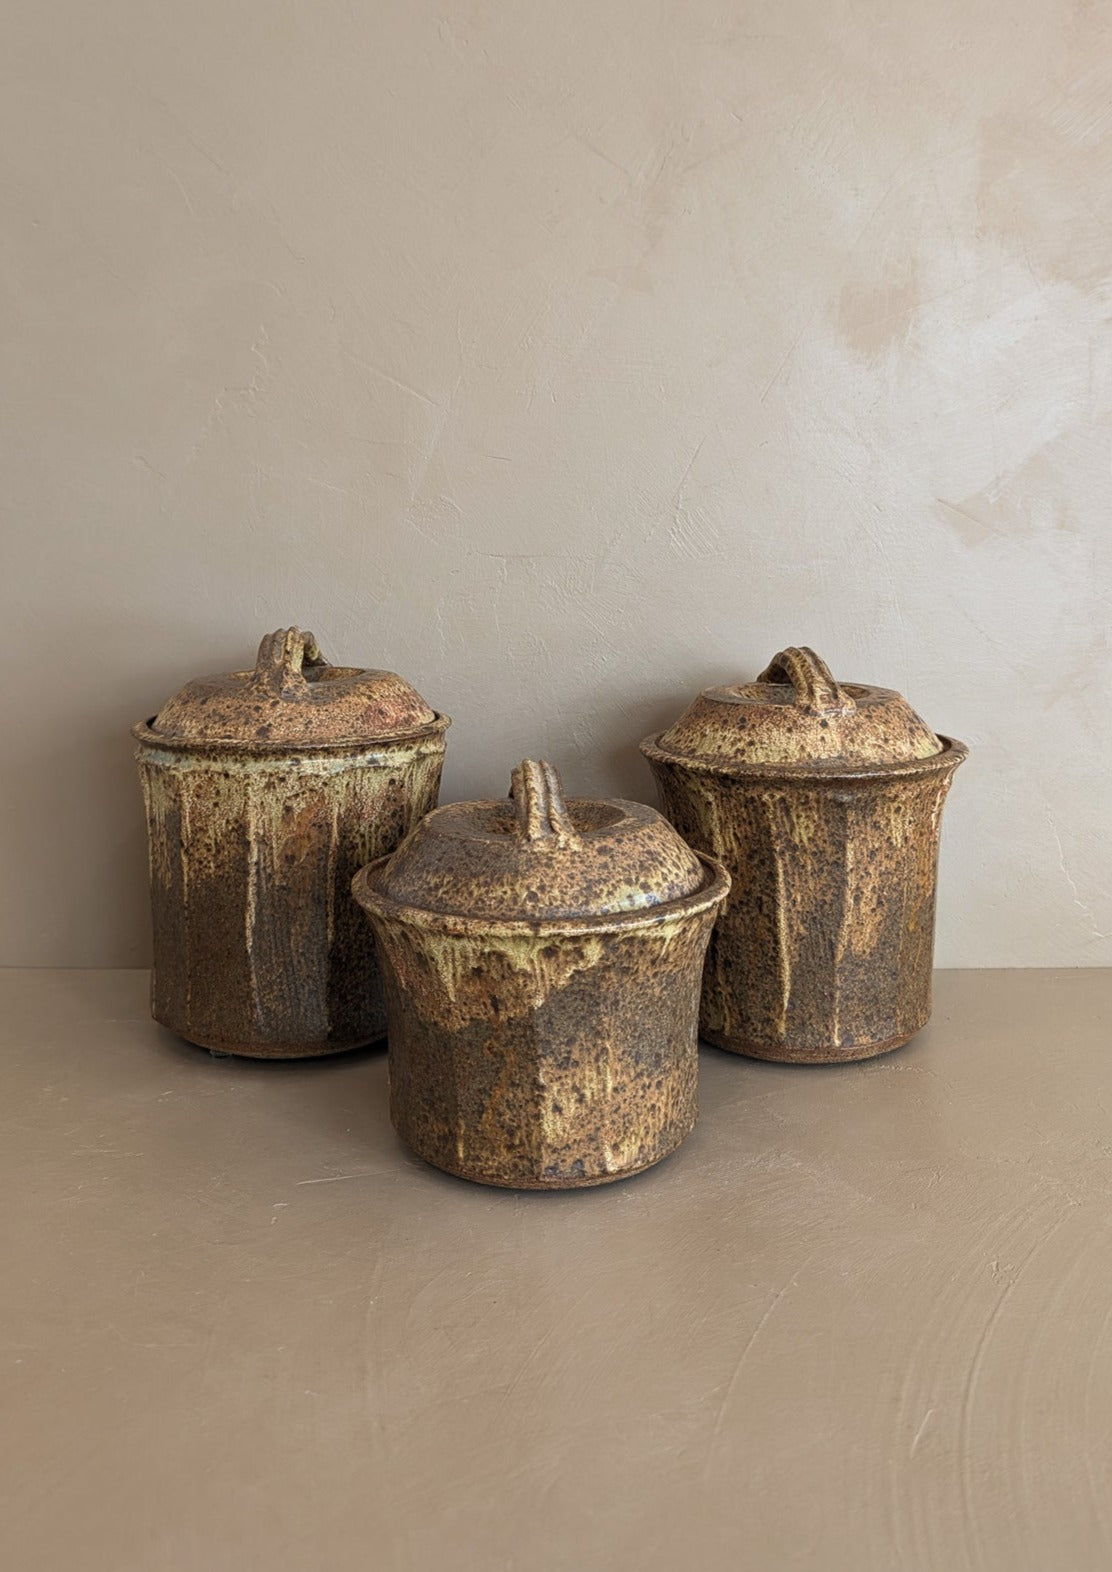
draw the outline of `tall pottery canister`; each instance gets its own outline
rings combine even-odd
[[[709,1041],[733,1052],[767,1060],[825,1063],[867,1058],[905,1043],[929,1020],[940,818],[953,773],[968,753],[963,743],[933,733],[900,695],[888,689],[836,682],[824,662],[807,647],[781,651],[754,683],[707,688],[669,730],[641,744],[661,791],[666,814],[692,846],[721,858],[732,875],[731,894],[710,943],[703,987],[700,1030]]]
[[[697,1024],[700,977],[709,934],[730,882],[718,861],[693,852],[655,810],[633,802],[564,797],[556,771],[545,762],[525,761],[513,774],[511,800],[451,804],[427,816],[394,856],[362,869],[353,885],[379,940],[388,999],[391,1113],[398,1134],[419,1157],[448,1172],[487,1184],[541,1190],[601,1184],[636,1173],[670,1154],[690,1132],[696,1117]]]
[[[265,1058],[316,1056],[373,1042],[385,1034],[385,1000],[372,938],[350,892],[351,876],[369,860],[392,850],[437,800],[449,718],[433,711],[409,684],[392,672],[333,666],[323,659],[313,635],[293,627],[263,637],[254,669],[198,679],[179,691],[154,718],[133,728],[147,815],[154,948],[151,997],[153,1018],[183,1037],[213,1051]]]

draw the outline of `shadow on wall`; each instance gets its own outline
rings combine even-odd
[[[72,669],[82,675],[67,692],[53,692],[25,731],[21,747],[10,751],[6,765],[13,802],[37,805],[36,821],[56,823],[64,832],[58,844],[79,844],[81,854],[62,863],[58,852],[27,838],[10,848],[17,889],[53,877],[58,891],[50,906],[50,932],[24,936],[28,953],[38,948],[71,957],[74,965],[103,965],[105,956],[119,957],[115,964],[147,966],[150,956],[146,827],[130,729],[136,722],[149,718],[190,675],[242,666],[247,650],[238,642],[193,626],[169,629],[129,617],[125,634],[117,620],[91,626],[84,617],[71,653]],[[91,682],[89,650],[97,652]]]
[[[56,953],[73,957],[73,965],[100,965],[104,954],[121,956],[121,964],[144,965],[150,956],[147,928],[147,860],[145,822],[129,730],[133,720],[122,701],[94,714],[76,703],[54,715],[48,729],[8,756],[7,766],[13,801],[37,802],[40,821],[58,824],[60,845],[77,841],[81,853],[60,864],[58,855],[27,837],[10,848],[9,859],[24,872],[15,885],[29,888],[45,876],[54,880],[57,892],[50,904],[49,935],[31,936],[30,953],[39,937]],[[90,932],[89,912],[94,912],[95,932]]]
[[[677,687],[666,695],[635,705],[615,705],[600,713],[596,729],[596,737],[622,740],[596,746],[597,757],[608,781],[606,793],[660,806],[657,788],[648,765],[638,749],[641,741],[666,729],[687,708],[698,689]],[[708,685],[713,679],[708,677],[699,687]]]

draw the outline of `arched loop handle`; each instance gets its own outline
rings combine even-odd
[[[579,848],[582,842],[572,823],[558,772],[548,761],[525,760],[512,773],[510,794],[516,811],[516,832],[534,847],[567,850]]]
[[[284,694],[306,687],[303,666],[317,667],[329,664],[322,656],[314,634],[292,626],[264,636],[260,643],[252,680]]]
[[[854,700],[836,681],[824,661],[809,647],[789,647],[778,653],[756,680],[761,683],[789,684],[793,690],[794,703],[815,714],[844,714],[852,712],[856,707]]]

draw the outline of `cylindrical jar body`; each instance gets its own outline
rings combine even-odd
[[[152,1011],[155,1019],[193,1043],[221,1052],[266,1058],[310,1057],[374,1042],[385,1034],[385,1004],[373,938],[350,892],[352,874],[368,860],[391,851],[426,812],[435,807],[444,753],[443,727],[419,738],[290,750],[249,749],[233,744],[176,744],[141,726],[137,753],[148,821],[153,928]]]
[[[732,876],[731,890],[708,950],[701,1007],[701,1034],[719,1047],[760,1059],[820,1063],[867,1058],[907,1042],[929,1019],[940,815],[953,772],[968,752],[962,744],[942,737],[942,752],[924,759],[846,770],[801,767],[733,769],[680,761],[650,743],[643,746],[661,791],[667,816],[692,846],[721,858]]]
[[[596,1185],[634,1174],[669,1155],[691,1131],[696,1117],[697,1025],[701,973],[709,935],[727,885],[721,868],[704,858],[707,875],[702,891],[666,907],[582,920],[494,923],[401,907],[376,890],[383,862],[364,871],[354,886],[378,936],[388,1001],[391,1111],[398,1135],[422,1159],[457,1176],[493,1185],[540,1190]]]

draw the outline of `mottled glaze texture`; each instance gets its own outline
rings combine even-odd
[[[432,911],[498,919],[510,913],[550,918],[601,915],[654,906],[692,893],[703,885],[704,870],[694,852],[655,809],[636,802],[572,799],[567,808],[569,824],[565,839],[538,852],[536,840],[516,833],[516,813],[510,801],[453,804],[436,810],[421,823],[399,851],[390,868],[386,891],[394,901]],[[481,861],[481,877],[476,876],[475,865]]]
[[[437,715],[405,680],[391,671],[334,666],[323,658],[314,635],[292,626],[262,637],[254,669],[201,677],[190,682],[163,706],[151,727],[162,736],[197,742],[236,742],[290,746],[377,740],[412,736],[436,725]]]
[[[552,768],[528,763],[515,776],[516,808],[495,801],[461,805],[441,828],[427,821],[395,859],[383,859],[359,873],[353,887],[379,938],[388,1005],[392,1116],[399,1135],[419,1156],[450,1173],[488,1184],[531,1189],[561,1189],[603,1183],[638,1172],[671,1153],[692,1129],[696,1115],[697,1022],[701,971],[712,924],[729,884],[719,863],[690,853],[661,819],[641,805],[573,799],[565,804]],[[500,882],[502,916],[490,912],[484,873],[491,835],[516,837],[519,884]],[[645,899],[661,869],[643,855],[645,826],[663,856],[663,897]],[[396,867],[399,889],[418,889],[446,911],[397,899],[392,891]],[[478,917],[463,912],[468,885],[488,910]],[[688,887],[679,895],[667,893],[676,875]],[[515,829],[490,830],[508,814]]]
[[[385,1033],[385,1001],[373,939],[349,892],[352,876],[364,863],[393,849],[437,800],[448,718],[436,716],[411,737],[307,742],[272,738],[286,716],[278,700],[264,691],[257,698],[271,718],[259,723],[250,681],[240,713],[220,703],[220,741],[168,735],[162,729],[168,709],[183,733],[208,730],[215,712],[206,699],[200,711],[180,701],[134,731],[148,822],[154,949],[151,999],[154,1018],[186,1039],[216,1051],[271,1058],[314,1056],[377,1041]],[[351,703],[317,714],[318,730],[349,731]],[[264,639],[263,650],[290,646],[289,631]],[[309,732],[302,715],[296,715],[291,729],[299,739]],[[207,693],[220,692],[220,679],[207,679]]]
[[[900,694],[886,688],[836,683],[825,664],[808,648],[790,648],[779,653],[754,683],[713,687],[700,694],[679,720],[656,740],[662,752],[703,762],[752,766],[770,763],[813,765],[826,760],[844,766],[931,757],[939,751],[939,740]]]
[[[732,874],[731,892],[708,948],[699,1029],[711,1043],[754,1058],[827,1064],[868,1057],[905,1043],[929,1019],[940,817],[953,772],[968,752],[961,743],[941,737],[933,754],[888,762],[847,763],[835,753],[808,765],[794,759],[748,764],[675,756],[660,738],[641,745],[659,785],[666,814],[692,846],[721,858]],[[892,706],[871,697],[888,691],[833,687],[807,722],[838,735],[840,695],[866,692],[870,701],[851,710],[854,748],[882,755],[898,746],[900,732],[920,739],[925,728],[907,723],[903,700]],[[873,702],[877,721],[870,737],[861,717]],[[766,732],[764,749],[774,751],[772,736]],[[787,651],[816,661],[810,651]]]

